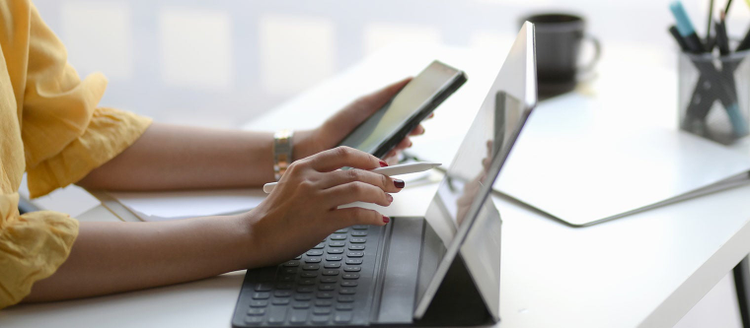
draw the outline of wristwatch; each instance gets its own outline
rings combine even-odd
[[[292,161],[293,139],[293,131],[285,129],[274,133],[273,155],[274,163],[273,167],[275,180],[278,181],[288,168]]]

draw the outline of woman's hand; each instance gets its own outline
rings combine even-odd
[[[251,228],[251,237],[255,246],[252,251],[259,262],[253,266],[272,265],[294,257],[311,248],[337,229],[359,224],[384,225],[391,220],[374,210],[355,208],[338,209],[339,206],[358,201],[377,204],[383,206],[389,206],[393,199],[389,193],[399,192],[404,185],[402,181],[368,171],[386,164],[374,156],[348,147],[338,147],[293,162],[270,195],[256,208],[247,213]],[[352,167],[352,170],[339,170],[343,167]]]
[[[325,121],[323,125],[313,130],[295,132],[295,146],[294,153],[295,159],[303,158],[338,145],[356,127],[377,111],[399,92],[412,78],[406,78],[368,95],[363,96],[347,106]],[[412,145],[410,138],[406,137],[385,157],[387,162],[393,163],[399,151],[406,149]],[[414,136],[423,134],[425,130],[423,126],[419,124],[409,135]]]

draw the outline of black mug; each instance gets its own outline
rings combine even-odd
[[[529,21],[535,25],[537,73],[539,95],[543,97],[551,96],[567,92],[574,89],[581,74],[590,72],[601,55],[601,46],[597,39],[585,33],[585,20],[578,16],[567,14],[549,13],[551,14],[538,14],[527,17],[524,21]],[[579,57],[583,39],[591,41],[594,47],[594,58],[586,65],[579,64]]]

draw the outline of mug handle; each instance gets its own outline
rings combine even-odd
[[[587,40],[593,44],[595,53],[593,57],[589,63],[580,67],[579,68],[579,72],[584,73],[588,73],[594,68],[596,64],[599,60],[601,55],[601,45],[598,39],[590,34],[586,34],[583,39],[584,41]]]

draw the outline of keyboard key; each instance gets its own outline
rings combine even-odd
[[[267,318],[267,322],[270,324],[280,324],[284,322],[286,318],[287,307],[281,306],[274,306],[269,309]]]
[[[348,265],[358,265],[362,264],[363,260],[360,258],[348,258],[350,259],[346,259],[345,263]]]
[[[293,308],[298,309],[306,309],[310,307],[311,306],[310,302],[295,302],[292,306]]]
[[[334,316],[334,322],[337,323],[346,323],[352,320],[352,313],[350,312],[337,312]]]
[[[305,323],[307,320],[307,310],[295,309],[294,311],[293,309],[289,320],[292,323]]]
[[[264,318],[261,316],[249,316],[245,318],[245,323],[251,325],[257,325],[261,323],[262,323]]]
[[[300,285],[314,285],[315,283],[315,279],[312,279],[309,278],[305,279],[300,279],[298,283]]]
[[[268,305],[268,301],[264,300],[254,300],[250,302],[249,306],[252,307],[265,307]]]
[[[295,257],[294,260],[300,260],[302,256],[303,255],[299,255]]]
[[[330,240],[334,241],[338,241],[345,240],[349,237],[348,236],[344,234],[333,234],[335,235],[331,235]]]
[[[350,250],[356,251],[359,250],[363,250],[365,249],[365,245],[359,244],[355,245],[351,245],[347,248]]]
[[[342,303],[350,303],[354,302],[354,297],[352,296],[339,296],[337,300]]]
[[[333,233],[340,234],[344,234],[348,232],[350,230],[347,228],[344,228],[337,230]]]
[[[347,281],[342,281],[341,284],[342,287],[354,287],[358,286],[358,282],[354,280],[345,280]]]
[[[295,267],[289,267],[287,268],[283,268],[282,273],[285,274],[291,274],[293,275],[297,273],[297,268]]]
[[[341,254],[345,251],[341,248],[330,248],[332,249],[328,249],[327,252],[329,254]]]
[[[318,276],[318,273],[316,272],[302,272],[300,275],[300,277],[305,278],[313,278]]]
[[[312,299],[312,295],[310,294],[297,294],[294,296],[295,300],[300,301],[309,301]]]
[[[328,255],[326,258],[327,261],[341,261],[343,258],[343,256],[339,255]]]
[[[317,270],[321,267],[320,266],[319,264],[306,264],[301,267],[301,269],[307,271]]]
[[[353,310],[354,306],[352,303],[338,303],[336,306],[336,310],[344,311],[348,311]]]
[[[275,298],[272,302],[273,305],[286,305],[290,303],[290,298]]]
[[[288,267],[296,267],[300,265],[300,262],[296,260],[291,260],[293,261],[287,261],[287,262],[283,264],[283,266]]]
[[[322,277],[320,280],[321,283],[334,283],[338,281],[337,277],[331,276],[325,276],[327,277]]]
[[[318,289],[321,291],[334,291],[335,289],[335,285],[329,284],[322,284],[318,286]]]
[[[328,307],[317,307],[313,309],[313,314],[320,315],[326,314],[330,314],[331,313],[331,309]]]
[[[255,288],[256,291],[261,292],[268,291],[272,290],[273,286],[271,284],[267,283],[258,283]]]
[[[357,279],[361,276],[357,273],[344,273],[342,276],[343,280],[344,279],[350,280]]]
[[[323,252],[322,250],[311,250],[307,252],[306,255],[311,256],[320,256],[324,253]]]
[[[344,247],[346,244],[346,242],[342,241],[332,241],[327,244],[331,247]]]
[[[270,293],[268,292],[257,292],[253,294],[252,298],[258,300],[266,299],[270,298]]]
[[[323,249],[325,247],[325,243],[321,243],[317,244],[317,245],[312,248],[314,249]]]
[[[302,293],[312,293],[314,290],[315,289],[314,286],[305,286],[303,287],[299,287],[297,290],[297,292]]]
[[[348,257],[353,258],[359,258],[364,256],[364,252],[360,252],[356,251],[358,252],[348,252],[347,255]]]
[[[274,292],[274,296],[282,298],[285,297],[289,297],[292,295],[291,291],[287,290],[278,290]]]
[[[359,272],[361,271],[361,267],[357,266],[345,266],[344,269],[345,272]]]
[[[351,295],[356,294],[356,289],[354,288],[341,288],[339,291],[340,294],[345,295]]]
[[[352,229],[357,230],[367,230],[368,228],[368,226],[366,225],[356,225],[352,226]]]
[[[322,275],[327,276],[334,276],[338,275],[339,271],[337,270],[323,270],[322,273]]]
[[[266,309],[264,308],[251,308],[247,310],[247,315],[254,316],[260,316],[265,314],[266,313]]]
[[[324,268],[329,268],[327,269],[335,268],[339,268],[341,267],[341,263],[339,262],[329,262],[324,265]]]
[[[276,289],[291,289],[293,286],[293,284],[289,283],[280,283],[276,285]]]
[[[349,241],[350,243],[355,244],[362,244],[366,243],[366,238],[351,238]]]
[[[329,300],[316,300],[315,302],[315,306],[322,307],[328,307],[332,306],[333,302]]]
[[[311,320],[313,323],[322,324],[327,323],[329,319],[329,315],[313,315],[313,316]]]
[[[351,236],[356,237],[363,237],[367,236],[368,232],[366,231],[352,231]]]
[[[329,292],[318,292],[317,294],[317,298],[322,299],[328,299],[333,298],[333,293]]]
[[[322,260],[322,258],[318,257],[314,257],[310,258],[306,258],[305,261],[307,263],[320,263]]]
[[[293,282],[295,280],[295,276],[293,275],[288,275],[284,276],[281,276],[277,279],[281,282]]]

